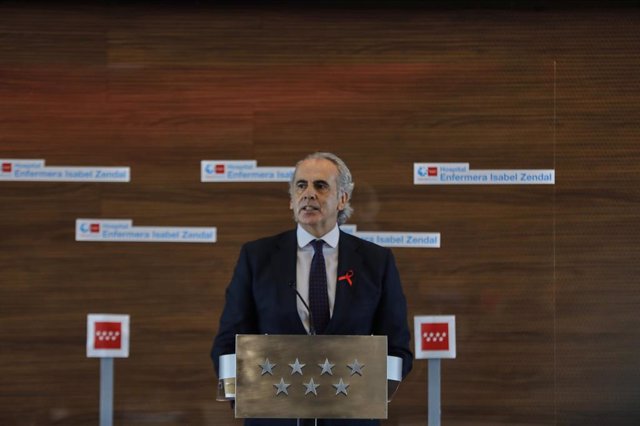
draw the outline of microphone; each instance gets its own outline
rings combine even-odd
[[[295,293],[302,303],[306,310],[308,314],[309,318],[309,334],[312,335],[316,335],[316,333],[314,325],[314,320],[312,316],[311,311],[309,307],[302,296],[301,295],[297,290],[296,285],[294,281],[290,281],[288,284],[289,286]]]

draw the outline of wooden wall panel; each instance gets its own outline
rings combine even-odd
[[[443,362],[443,420],[449,425],[636,425],[640,420],[638,303],[638,198],[639,14],[637,10],[456,10],[240,8],[134,6],[74,6],[62,4],[55,7],[0,4],[0,158],[44,158],[48,165],[132,166],[132,181],[127,184],[85,183],[0,182],[0,316],[1,366],[0,423],[20,425],[96,424],[98,416],[98,360],[85,358],[86,313],[94,312],[130,313],[132,320],[131,358],[116,361],[116,423],[120,425],[239,425],[226,405],[214,402],[215,382],[208,354],[240,244],[292,227],[286,184],[200,184],[198,163],[203,159],[256,159],[260,165],[287,166],[313,150],[334,151],[348,162],[356,179],[354,223],[362,230],[442,232],[440,250],[395,249],[409,302],[410,320],[417,314],[456,314],[459,358]],[[216,245],[74,242],[74,220],[79,217],[132,218],[137,226],[218,226]],[[469,162],[474,169],[556,168],[556,186],[413,186],[411,173],[413,161]],[[426,423],[426,362],[418,361],[390,408],[389,425],[414,425]]]

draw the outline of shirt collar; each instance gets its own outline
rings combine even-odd
[[[309,244],[312,240],[321,239],[327,244],[333,248],[337,248],[339,240],[340,233],[338,225],[336,224],[333,229],[326,234],[320,238],[317,238],[308,232],[298,224],[297,229],[297,238],[298,246],[302,248]]]

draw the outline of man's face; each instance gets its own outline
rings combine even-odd
[[[331,161],[324,159],[309,159],[300,163],[295,173],[291,196],[290,207],[293,211],[295,220],[308,232],[315,236],[320,237],[330,231],[337,223],[338,212],[343,209],[347,200],[347,194],[338,194],[337,176],[338,172],[336,165]]]

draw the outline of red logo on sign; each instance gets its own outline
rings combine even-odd
[[[122,324],[119,322],[95,322],[94,345],[94,349],[121,349]]]
[[[424,323],[426,324],[421,324],[422,350],[426,351],[433,350],[449,350],[449,336],[448,323]]]
[[[438,174],[438,168],[436,167],[428,167],[428,176],[437,176]]]
[[[5,173],[10,173],[12,170],[12,164],[10,163],[2,163],[2,172]]]
[[[95,233],[99,233],[100,231],[100,224],[90,224],[90,232]]]
[[[225,165],[223,164],[216,164],[215,167],[215,173],[217,174],[221,174],[225,173]]]

